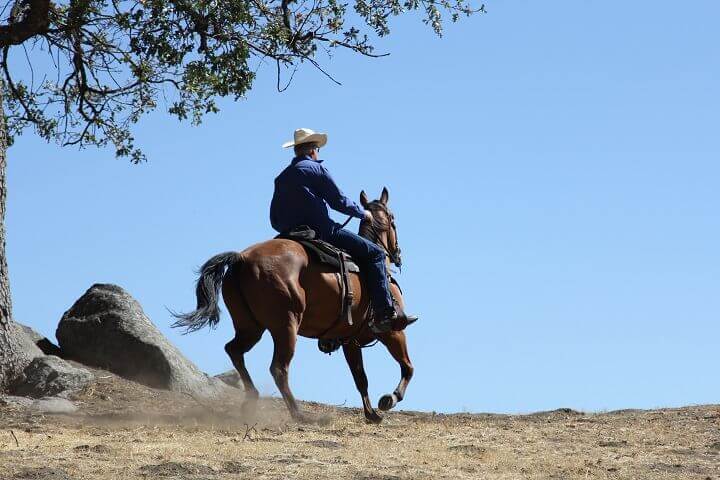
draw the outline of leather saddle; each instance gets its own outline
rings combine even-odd
[[[293,240],[301,244],[309,255],[318,263],[329,267],[335,271],[341,294],[341,308],[338,320],[331,325],[326,332],[332,329],[339,321],[347,321],[348,325],[353,325],[352,314],[352,307],[354,296],[349,277],[349,273],[359,273],[360,269],[347,252],[317,238],[315,231],[308,226],[300,226],[290,231],[276,236],[277,239],[288,239]]]

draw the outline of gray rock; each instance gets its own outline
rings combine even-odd
[[[32,328],[26,325],[19,322],[15,322],[24,332],[27,337],[34,343],[44,338],[43,336]]]
[[[58,396],[65,397],[72,393],[80,391],[93,381],[94,375],[85,369],[75,367],[55,356],[36,357],[24,370],[22,375],[11,388],[12,393],[23,396],[38,398]]]
[[[62,357],[60,348],[50,340],[39,333],[29,326],[15,322],[22,329],[27,337],[46,355],[52,355]]]
[[[244,388],[238,372],[234,369],[221,373],[216,375],[213,377],[222,381],[229,386],[237,388],[242,389]]]
[[[66,357],[87,365],[109,370],[120,376],[152,387],[181,392],[194,396],[205,397],[215,397],[231,390],[222,381],[210,377],[202,372],[168,341],[148,318],[137,301],[119,286],[108,284],[95,284],[63,315],[56,333],[62,351]]]
[[[15,330],[14,336],[19,340],[21,350],[27,355],[27,358],[34,358],[43,356],[44,354],[40,348],[34,343],[34,338],[29,335],[28,332],[24,326],[12,320],[10,323],[11,328]]]
[[[0,395],[0,405],[24,409],[29,408],[33,404],[34,400],[30,398],[10,395]]]
[[[77,406],[72,402],[65,398],[53,397],[49,397],[38,399],[33,399],[25,397],[6,395],[0,396],[0,405],[8,406],[42,413],[72,413],[78,410]]]
[[[35,400],[30,407],[30,409],[36,411],[44,413],[71,413],[75,412],[79,409],[74,403],[67,399],[58,397],[51,397],[49,398],[43,398]]]

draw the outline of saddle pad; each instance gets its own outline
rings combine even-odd
[[[316,239],[309,239],[305,236],[294,236],[291,231],[289,234],[282,234],[274,237],[280,239],[288,239],[293,240],[299,243],[303,246],[310,256],[314,258],[319,263],[328,266],[339,272],[340,266],[338,259],[340,252],[345,258],[346,271],[358,273],[360,270],[358,266],[346,252],[324,241]]]

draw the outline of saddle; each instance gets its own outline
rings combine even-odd
[[[341,295],[341,308],[339,318],[320,336],[329,331],[340,321],[347,321],[348,325],[353,325],[352,314],[352,307],[354,296],[349,278],[349,273],[359,273],[360,269],[348,253],[332,245],[317,238],[314,230],[306,226],[300,226],[290,231],[276,236],[277,239],[289,239],[300,243],[311,257],[320,264],[328,266],[335,271]]]

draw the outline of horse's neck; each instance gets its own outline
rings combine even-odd
[[[379,240],[378,246],[384,250],[385,254],[385,262],[386,268],[389,273],[391,265],[389,256],[387,251],[384,246],[388,246],[388,235],[387,231],[384,231],[379,233],[381,234],[378,236]]]
[[[391,264],[389,257],[387,254],[388,253],[384,245],[388,245],[388,231],[383,231],[379,232],[375,231],[372,235],[376,237],[377,242],[373,242],[377,245],[386,253],[385,258],[385,263],[386,267],[389,271]],[[362,227],[358,232],[361,237],[368,239],[366,240],[372,241],[371,239],[363,235]]]

